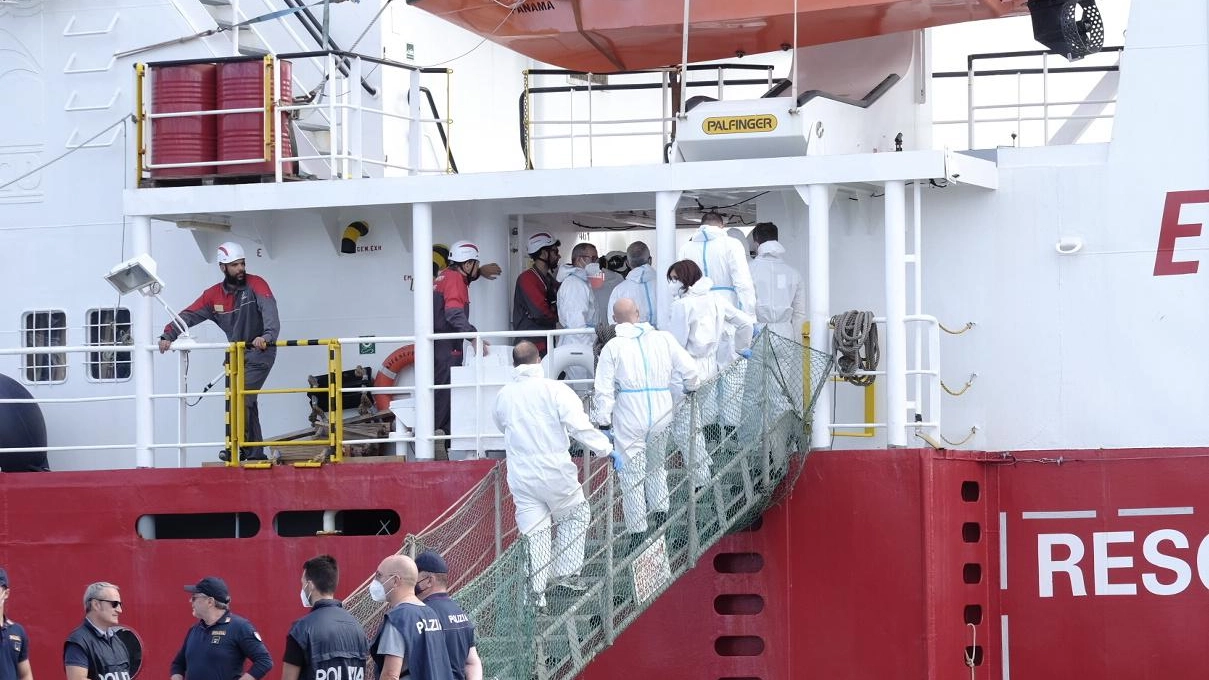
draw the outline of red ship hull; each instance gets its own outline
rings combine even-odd
[[[1197,504],[1209,482],[1209,449],[1151,449],[997,454],[922,450],[812,453],[790,499],[766,514],[758,527],[725,538],[589,667],[584,678],[969,678],[968,654],[972,654],[977,678],[1105,678],[1197,677],[1209,670],[1199,643],[1209,629],[1209,614],[1201,604],[1209,582],[1209,529]],[[9,614],[29,628],[35,672],[58,674],[62,639],[81,617],[79,597],[88,581],[109,580],[123,586],[124,622],[143,634],[149,674],[164,673],[191,620],[182,585],[207,574],[221,574],[232,586],[235,610],[253,620],[278,658],[287,626],[304,611],[297,605],[297,574],[303,560],[323,551],[338,556],[345,574],[341,592],[349,592],[401,543],[401,534],[421,529],[489,471],[489,461],[457,464],[351,465],[260,471],[217,469],[152,470],[0,476],[4,505],[0,559],[14,582]],[[393,536],[278,536],[272,519],[285,510],[394,508],[403,528]],[[241,539],[145,540],[135,531],[139,516],[156,513],[236,512],[256,512],[262,525],[257,536]]]

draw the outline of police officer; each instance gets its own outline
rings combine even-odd
[[[451,664],[451,670],[456,680],[483,680],[483,668],[475,644],[475,626],[463,609],[448,595],[448,567],[444,559],[436,552],[426,551],[415,558],[419,573],[415,591],[418,597],[439,615]]]
[[[410,680],[454,680],[440,619],[437,613],[414,594],[419,574],[415,563],[409,556],[391,555],[382,561],[369,586],[371,598],[378,602],[388,602],[390,606],[377,636],[371,646],[371,653],[379,672],[379,680],[399,680],[401,675],[407,675]]]
[[[273,663],[269,653],[252,624],[247,620],[230,612],[231,597],[227,586],[222,579],[212,576],[203,578],[195,585],[187,585],[183,588],[191,594],[190,599],[193,615],[200,621],[190,628],[181,647],[171,665],[171,680],[234,680],[260,680],[271,670]],[[252,667],[245,672],[245,663],[252,660]]]
[[[83,600],[86,616],[84,622],[69,635],[64,645],[64,665],[67,680],[129,680],[133,670],[129,651],[117,634],[120,629],[119,622],[122,606],[118,586],[107,582],[98,582],[87,586]]]
[[[7,602],[10,592],[8,575],[4,569],[0,567],[0,644],[3,648],[0,652],[0,680],[32,680],[32,671],[28,656],[28,637],[24,628],[19,624],[7,618]]]
[[[363,680],[368,650],[368,641],[361,625],[334,596],[338,583],[338,568],[336,559],[324,553],[307,561],[303,564],[301,602],[312,610],[293,624],[287,637],[283,662],[282,680]]]

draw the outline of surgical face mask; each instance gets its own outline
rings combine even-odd
[[[673,298],[677,298],[681,296],[684,292],[684,288],[679,281],[674,280],[668,282],[668,287],[671,294]]]
[[[300,593],[301,602],[304,607],[309,608],[312,606],[307,593],[306,586],[304,585],[301,590]]]
[[[383,584],[376,580],[370,582],[369,591],[371,599],[376,602],[385,602],[387,598],[387,592]]]
[[[424,592],[426,586],[420,585],[428,580],[428,578],[418,580],[414,588],[414,592],[417,597],[420,596],[422,592]]]

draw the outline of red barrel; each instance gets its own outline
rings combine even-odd
[[[217,109],[237,109],[263,106],[266,69],[263,60],[219,63],[217,75]],[[219,161],[264,158],[265,119],[263,113],[219,114],[217,128],[217,156]],[[275,170],[273,161],[217,166],[218,174],[273,174]],[[280,101],[285,104],[292,103],[291,63],[283,60],[280,64]],[[293,149],[290,139],[287,113],[282,112],[278,124],[282,126],[280,155],[293,156]],[[285,174],[295,175],[295,162],[288,162],[284,169]]]
[[[217,157],[216,128],[216,115],[154,119],[150,120],[151,136],[151,164],[214,162]],[[151,72],[152,91],[151,113],[169,113],[212,110],[216,109],[215,64],[193,64],[187,65],[155,67]],[[151,178],[189,177],[215,173],[214,165],[182,168],[151,169]]]

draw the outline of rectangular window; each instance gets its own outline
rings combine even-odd
[[[88,345],[107,346],[131,345],[131,322],[129,310],[124,308],[90,309],[87,314],[86,336]],[[87,353],[86,368],[89,379],[96,381],[121,381],[130,379],[132,362],[131,352],[107,350]]]
[[[36,311],[25,313],[23,317],[23,348],[57,347],[66,346],[67,325],[65,311]],[[22,355],[23,373],[27,382],[34,383],[60,383],[66,381],[67,355],[63,352],[48,352]]]

